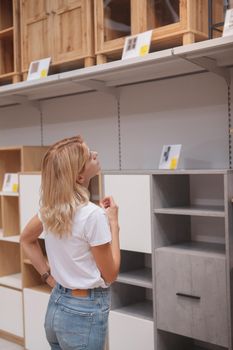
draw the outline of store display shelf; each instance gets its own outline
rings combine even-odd
[[[17,274],[8,275],[6,276],[0,277],[0,285],[17,289],[21,290],[22,288],[22,275],[21,273],[17,273]]]
[[[117,282],[119,282],[143,287],[152,289],[152,270],[149,268],[144,268],[144,269],[128,271],[126,272],[122,272],[118,275]]]
[[[12,196],[19,197],[19,193],[17,192],[8,192],[4,191],[6,192],[2,191],[0,192],[0,196]]]
[[[197,206],[183,207],[179,207],[159,208],[154,210],[154,214],[182,215],[196,216],[213,217],[220,217],[224,218],[225,216],[224,207],[222,206],[203,206],[199,205]]]
[[[206,242],[192,241],[191,242],[187,242],[179,244],[176,244],[159,248],[156,249],[156,251],[171,252],[183,254],[200,255],[204,256],[203,255],[211,257],[218,257],[224,259],[226,259],[225,250],[225,245],[223,244]]]
[[[3,236],[3,233],[0,233],[0,241],[3,241],[15,243],[19,243],[20,239],[20,235],[8,236]]]
[[[123,307],[118,308],[113,310],[113,312],[123,313],[126,314],[136,317],[147,319],[153,321],[153,305],[151,301],[147,300],[145,300],[145,301],[133,304],[128,305]]]
[[[229,80],[230,78],[230,72],[228,68],[233,66],[233,40],[232,36],[228,36],[205,41],[152,53],[144,57],[140,57],[112,62],[49,76],[41,80],[27,81],[0,87],[0,107],[27,103],[33,101],[42,101],[51,98],[66,96],[80,93],[98,91],[109,93],[116,94],[116,87],[163,79],[201,72],[211,71],[218,74]]]

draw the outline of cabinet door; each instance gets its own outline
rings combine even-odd
[[[50,40],[51,36],[51,31],[49,31],[50,19],[49,9],[49,5],[50,1],[42,0],[21,0],[21,20],[22,42],[22,70],[24,71],[28,70],[30,62],[40,59],[52,56],[52,52]]]
[[[105,195],[112,195],[119,207],[120,240],[120,245],[121,249],[126,250],[142,252],[147,253],[151,253],[151,216],[150,193],[150,175],[104,175],[104,187]]]
[[[64,62],[64,61],[82,57],[85,53],[86,47],[86,41],[90,38],[87,38],[85,17],[86,13],[86,8],[85,1],[81,0],[53,0],[53,10],[52,10],[54,25],[53,24],[54,36],[53,38],[54,42],[54,62]]]
[[[170,252],[164,248],[156,250],[156,283],[157,327],[163,330],[226,347],[228,346],[227,307],[226,284],[226,269],[224,257],[218,257]]]
[[[30,289],[25,287],[24,292],[24,304],[25,326],[25,341],[26,349],[31,350],[49,350],[50,348],[49,344],[47,341],[44,329],[44,321],[47,307],[50,295],[46,293]]]
[[[154,335],[153,337],[154,328],[153,321],[129,315],[115,311],[110,311],[109,322],[109,350],[128,350],[132,349],[135,350],[140,350],[144,349],[149,350],[154,350]]]
[[[8,288],[0,286],[0,308],[1,312],[0,323],[0,330],[10,333],[19,337],[23,337],[23,320],[22,297],[22,292],[18,291]]]
[[[20,209],[20,232],[23,232],[22,231],[28,222],[32,217],[38,213],[39,207],[40,190],[41,180],[41,175],[24,174],[20,174],[19,179],[19,187]]]

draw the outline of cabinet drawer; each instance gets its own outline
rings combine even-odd
[[[167,248],[161,248],[156,250],[156,288],[157,294],[156,298],[157,310],[157,327],[163,330],[186,336],[211,343],[228,347],[227,314],[226,274],[225,256],[220,254],[196,253],[186,253],[185,250],[178,251]]]
[[[22,297],[22,292],[18,291],[8,288],[0,286],[0,308],[1,312],[0,323],[0,329],[6,332],[10,333],[19,337],[23,337],[23,320]]]
[[[147,253],[151,253],[151,216],[150,193],[150,176],[146,175],[104,175],[104,185],[105,195],[112,195],[119,207],[120,240],[120,245],[121,249],[126,250],[142,252]]]
[[[129,350],[131,349],[136,350],[140,350],[144,349],[149,350],[154,350],[154,335],[153,337],[154,328],[153,321],[141,318],[115,311],[111,311],[109,318],[109,350]]]

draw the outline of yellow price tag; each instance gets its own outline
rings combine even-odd
[[[45,69],[43,69],[40,74],[40,77],[43,78],[47,76],[47,70]]]
[[[175,157],[171,159],[170,165],[170,169],[173,170],[177,168],[177,165],[178,159]]]
[[[144,55],[148,54],[149,50],[149,45],[143,45],[142,47],[141,45],[140,52],[140,56],[146,56]]]
[[[18,184],[14,183],[12,187],[12,191],[14,192],[18,192]]]

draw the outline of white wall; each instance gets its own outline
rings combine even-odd
[[[223,79],[211,73],[195,75],[125,87],[121,89],[121,125],[122,169],[157,169],[162,146],[167,143],[181,143],[183,147],[183,166],[190,168],[223,168],[228,167],[228,128],[227,105],[227,88]],[[118,139],[117,106],[115,99],[111,96],[100,93],[89,93],[80,95],[48,100],[43,102],[43,128],[44,144],[49,144],[64,137],[80,134],[84,137],[91,149],[95,149],[99,152],[103,169],[118,169],[119,162],[118,153]],[[40,116],[38,111],[30,107],[20,107],[19,106],[0,109],[0,146],[21,144],[30,145],[41,144]]]

